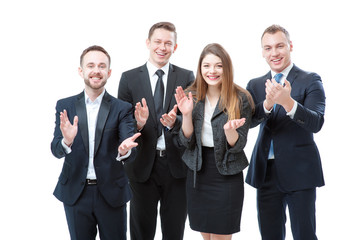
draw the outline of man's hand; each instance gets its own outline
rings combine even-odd
[[[118,153],[119,151],[120,156],[123,156],[127,154],[129,150],[130,150],[138,145],[139,144],[134,141],[142,134],[140,133],[135,133],[133,136],[126,139],[122,142],[118,148]]]
[[[287,112],[291,111],[292,107],[293,107],[294,101],[291,97],[291,89],[292,89],[290,84],[289,81],[285,80],[284,86],[278,83],[273,79],[272,80],[267,80],[266,85],[266,95],[265,106],[268,110],[266,103],[269,101],[282,106],[286,111]]]
[[[68,146],[70,147],[73,142],[78,130],[78,118],[79,117],[75,116],[73,122],[73,126],[70,122],[67,115],[67,111],[65,110],[62,112],[60,112],[60,129],[62,133],[64,139],[64,143]]]
[[[134,111],[135,118],[137,122],[137,129],[139,130],[143,128],[146,123],[147,120],[149,116],[149,110],[147,106],[147,104],[145,98],[142,98],[142,105],[139,101],[136,105],[135,108],[135,113]]]
[[[173,109],[167,114],[163,114],[161,119],[160,120],[163,126],[170,128],[173,128],[174,124],[176,120],[177,112],[177,105],[174,105]]]

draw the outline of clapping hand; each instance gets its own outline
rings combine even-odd
[[[245,117],[240,119],[236,119],[228,121],[224,126],[224,130],[228,144],[233,147],[238,139],[239,137],[238,133],[237,133],[236,129],[242,126],[243,126],[246,121]]]
[[[163,114],[161,119],[160,120],[163,126],[171,128],[173,127],[176,120],[177,112],[177,105],[174,105],[173,109],[167,114]]]
[[[147,104],[145,98],[142,98],[142,103],[138,102],[135,107],[135,110],[134,115],[137,122],[137,129],[139,130],[143,128],[146,123],[147,120],[149,116],[149,110],[147,106]]]
[[[185,94],[183,89],[180,85],[178,88],[177,86],[175,97],[177,104],[178,108],[181,112],[184,115],[182,116],[187,115],[191,114],[191,113],[193,109],[193,99],[192,94],[193,93],[189,92],[188,96]]]
[[[134,141],[142,134],[140,133],[135,133],[133,136],[126,139],[122,142],[118,148],[118,151],[121,156],[122,156],[126,155],[128,151],[132,149],[134,147],[138,146],[138,143]]]
[[[240,127],[243,126],[246,121],[246,119],[244,118],[240,119],[236,119],[228,121],[224,126],[224,128],[225,132],[231,130],[235,130]]]
[[[71,124],[68,118],[66,109],[62,112],[60,112],[60,129],[62,133],[64,139],[64,143],[68,146],[69,146],[73,143],[74,139],[77,134],[78,128],[78,117],[76,116],[74,117],[73,124]]]

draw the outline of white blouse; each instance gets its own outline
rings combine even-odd
[[[216,106],[212,107],[206,95],[205,103],[205,107],[203,124],[201,136],[202,146],[209,147],[214,147],[213,134],[211,123],[211,119],[212,117]]]

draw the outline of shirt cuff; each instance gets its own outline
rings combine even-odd
[[[124,159],[129,157],[131,153],[131,150],[130,150],[127,152],[128,153],[122,156],[120,156],[119,152],[117,156],[116,159],[118,161],[122,161]]]
[[[273,109],[272,107],[271,110],[267,110],[265,107],[264,103],[263,102],[263,107],[264,111],[266,114],[270,114]]]
[[[71,153],[72,150],[71,147],[67,146],[64,141],[64,137],[61,142],[62,145],[64,150],[66,153],[67,154]]]
[[[292,120],[294,117],[295,113],[297,109],[298,104],[294,99],[294,103],[293,107],[290,112],[287,113],[287,114]]]

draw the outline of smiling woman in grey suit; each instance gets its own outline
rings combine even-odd
[[[175,94],[178,107],[183,114],[182,129],[179,134],[180,140],[186,148],[183,159],[189,169],[187,179],[187,198],[190,227],[194,230],[200,232],[205,240],[216,239],[231,239],[233,233],[240,232],[240,222],[243,204],[244,184],[242,170],[248,166],[248,161],[243,150],[246,144],[248,130],[251,122],[251,117],[254,106],[251,96],[247,91],[233,83],[233,68],[231,60],[228,54],[220,44],[209,44],[204,48],[199,60],[196,81],[184,92],[182,87],[178,87]]]

